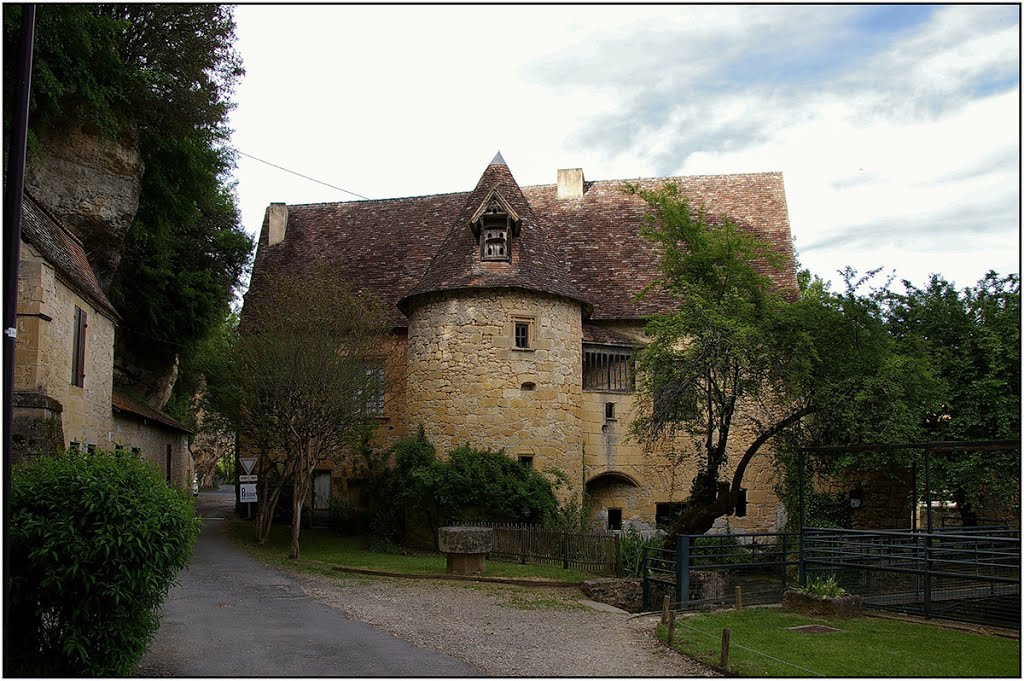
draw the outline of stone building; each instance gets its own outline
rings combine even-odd
[[[440,453],[465,443],[480,448],[500,449],[529,467],[562,469],[573,485],[562,494],[589,492],[601,522],[615,529],[629,522],[649,525],[686,497],[696,468],[687,442],[672,442],[652,453],[626,438],[634,407],[633,352],[644,343],[645,315],[669,309],[669,299],[656,293],[638,301],[637,294],[655,278],[659,256],[654,244],[640,235],[641,219],[650,209],[641,199],[623,191],[621,181],[586,181],[582,169],[558,170],[556,184],[520,188],[500,154],[487,166],[473,191],[407,198],[301,205],[270,204],[263,224],[247,300],[274,285],[276,276],[312,269],[319,261],[343,267],[352,289],[375,293],[391,316],[397,359],[377,414],[385,439],[412,432],[421,424]],[[638,179],[644,189],[674,181],[695,206],[703,206],[712,217],[725,214],[771,243],[789,263],[771,275],[781,286],[796,288],[787,206],[781,173]],[[761,456],[747,470],[748,516],[730,520],[735,527],[771,529],[780,521],[769,457]],[[324,489],[343,496],[359,485],[348,470],[326,468],[317,475],[324,482],[314,506],[328,504]],[[732,438],[735,452],[750,443],[740,423],[741,437]]]
[[[114,337],[119,317],[99,283],[87,259],[81,241],[27,192],[24,200],[20,260],[13,398],[12,457],[15,461],[32,454],[68,448],[95,449],[131,449],[155,465],[169,482],[190,490],[194,466],[188,448],[189,429],[173,419],[118,392],[113,387]]]

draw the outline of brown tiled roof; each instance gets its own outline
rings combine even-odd
[[[63,281],[100,311],[114,321],[118,321],[120,317],[105,294],[89,264],[81,241],[75,236],[39,202],[26,192],[24,196],[22,212],[22,238],[37,248],[48,262],[52,264]]]
[[[309,271],[316,262],[328,260],[346,269],[351,287],[377,294],[396,327],[405,327],[408,321],[395,304],[410,294],[468,286],[492,286],[502,275],[479,267],[477,246],[468,224],[478,194],[483,201],[493,182],[509,191],[505,196],[524,219],[519,239],[522,245],[519,262],[530,265],[506,280],[508,285],[552,292],[593,304],[592,320],[636,319],[671,308],[671,301],[656,293],[638,302],[636,296],[657,275],[658,251],[654,244],[640,235],[641,217],[650,211],[641,198],[622,192],[622,180],[585,182],[583,199],[557,199],[555,184],[521,188],[524,205],[515,205],[519,200],[510,171],[502,164],[491,164],[473,192],[380,200],[290,206],[284,242],[267,247],[268,222],[265,216],[248,296],[256,295],[280,273]],[[788,262],[781,271],[765,269],[781,287],[796,289],[787,205],[781,172],[748,174],[643,179],[634,181],[647,189],[674,181],[695,207],[703,206],[712,220],[724,214],[771,243]]]
[[[583,342],[589,343],[632,346],[636,346],[641,343],[638,339],[623,333],[610,329],[592,324],[583,323],[582,328]]]
[[[139,403],[114,390],[111,395],[111,405],[114,410],[123,412],[154,421],[172,429],[190,434],[194,432],[178,421],[149,406]]]
[[[589,304],[572,282],[570,274],[557,257],[545,234],[548,230],[531,208],[504,161],[489,164],[475,188],[467,198],[418,284],[399,303],[399,308],[406,313],[410,299],[425,293],[470,288],[517,288],[550,293],[583,302],[589,312]],[[479,244],[469,221],[494,190],[509,203],[522,222],[518,235],[511,239],[510,262],[482,261]]]
[[[523,191],[535,212],[547,215],[561,232],[550,240],[555,243],[559,259],[567,266],[577,287],[596,302],[592,319],[631,319],[666,310],[671,304],[667,298],[654,292],[639,302],[635,297],[657,276],[659,253],[654,243],[640,235],[641,219],[651,209],[640,197],[623,192],[623,180],[585,182],[583,199],[563,200],[557,199],[557,184],[527,187]],[[639,179],[632,181],[643,189],[655,189],[671,182],[677,184],[693,208],[704,207],[712,221],[723,215],[767,241],[786,258],[787,266],[780,272],[763,263],[757,267],[783,287],[797,289],[787,205],[781,173],[746,174]]]

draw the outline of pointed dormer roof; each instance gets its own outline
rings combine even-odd
[[[470,193],[418,284],[398,302],[399,309],[407,313],[413,298],[432,292],[482,288],[514,288],[553,294],[583,303],[585,315],[590,313],[591,305],[571,281],[568,271],[559,261],[548,242],[547,233],[556,227],[537,217],[499,152],[483,172],[474,190]],[[508,261],[487,261],[481,256],[479,220],[489,207],[500,209],[511,218],[510,252]]]

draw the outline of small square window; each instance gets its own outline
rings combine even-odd
[[[614,402],[606,402],[605,405],[605,420],[616,420],[615,410],[615,406],[616,406]]]
[[[525,467],[529,469],[533,469],[534,465],[534,457],[531,455],[520,455],[518,458],[518,462]]]
[[[608,530],[622,530],[622,508],[608,508]]]
[[[527,349],[530,347],[529,328],[529,322],[523,321],[515,321],[515,347],[521,349]]]

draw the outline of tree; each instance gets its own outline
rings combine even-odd
[[[306,276],[293,274],[277,278],[273,287],[250,295],[243,312],[243,325],[237,345],[237,373],[239,384],[239,429],[242,445],[254,448],[258,455],[258,470],[262,487],[257,518],[257,541],[265,541],[283,483],[292,483],[291,559],[300,556],[299,537],[303,505],[310,492],[313,470],[326,460],[341,461],[369,416],[374,416],[382,403],[384,367],[388,352],[386,317],[376,299],[348,291],[341,272],[323,267]]]
[[[137,144],[145,168],[138,212],[126,235],[117,272],[97,271],[122,319],[117,339],[119,360],[129,358],[138,365],[161,370],[173,365],[177,353],[200,340],[218,325],[248,262],[253,242],[240,226],[234,194],[226,175],[235,162],[228,142],[227,118],[234,86],[243,74],[240,57],[234,49],[234,9],[228,5],[195,4],[97,5],[56,4],[38,6],[30,115],[30,154],[44,134],[79,127],[91,133]],[[21,8],[17,5],[4,5],[4,55],[14,48]],[[5,93],[15,80],[9,72],[14,60],[5,59]],[[4,126],[9,126],[9,112],[5,109]]]
[[[1020,278],[1015,273],[1004,277],[991,271],[974,286],[959,290],[939,275],[933,275],[924,289],[904,281],[905,294],[891,293],[886,297],[888,326],[893,336],[907,343],[916,343],[932,362],[945,386],[945,396],[926,421],[927,439],[941,441],[969,441],[1020,438],[1020,318]],[[946,456],[935,456],[933,462],[933,486],[955,499],[963,524],[976,524],[978,511],[990,500],[1008,501],[1020,488],[1020,455],[1019,451],[959,451]]]
[[[673,525],[673,533],[703,534],[718,517],[733,511],[749,463],[774,438],[799,426],[819,439],[847,443],[862,440],[866,423],[890,437],[906,438],[914,431],[933,385],[927,362],[902,354],[885,329],[876,295],[857,294],[864,281],[848,270],[846,292],[837,296],[819,280],[809,281],[801,295],[775,284],[762,270],[780,266],[780,255],[725,216],[713,223],[702,209],[695,212],[673,184],[654,192],[627,185],[627,191],[640,195],[653,208],[643,232],[662,249],[659,277],[653,286],[677,302],[672,312],[651,317],[645,330],[652,342],[640,353],[638,364],[638,397],[643,415],[634,421],[632,435],[649,444],[682,435],[689,435],[700,460],[688,497]],[[741,417],[752,425],[754,439],[739,455],[731,481],[718,481],[730,453],[730,435]]]

